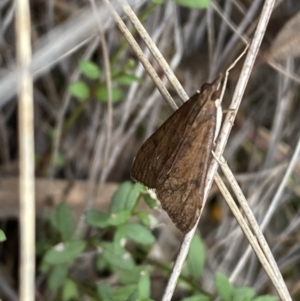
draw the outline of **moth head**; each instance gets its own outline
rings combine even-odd
[[[220,98],[221,92],[220,85],[221,87],[221,82],[223,77],[221,73],[211,84],[207,83],[206,83],[202,85],[200,93],[201,93],[206,96],[206,98],[210,100],[215,101]]]

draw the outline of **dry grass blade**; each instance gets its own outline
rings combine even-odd
[[[291,300],[289,293],[275,260],[267,243],[262,232],[259,227],[244,195],[227,164],[223,162],[220,166],[236,196],[239,203],[247,220],[245,221],[235,203],[223,183],[220,182],[221,178],[217,175],[216,178],[216,182],[233,214],[234,214],[239,224],[260,261],[271,280],[275,288],[282,300]]]
[[[268,54],[268,60],[283,60],[288,58],[292,58],[296,57],[300,55],[300,37],[299,33],[300,23],[300,11],[294,17],[285,24],[278,34],[273,43]]]
[[[279,64],[274,61],[270,61],[269,64],[270,66],[279,72],[292,79],[296,82],[300,83],[300,76],[297,74],[293,72],[289,71],[286,70],[283,66]]]
[[[262,248],[262,244],[259,244],[258,236],[253,234],[252,230],[247,222],[243,217],[240,211],[223,182],[220,176],[216,173],[215,177],[215,181],[222,194],[235,217],[252,247],[259,259],[266,272],[272,281],[275,288],[282,300],[292,300],[286,297],[282,290],[282,283],[284,288],[286,289],[284,282],[280,282],[279,282],[277,278],[278,274],[274,271],[274,267],[276,269],[277,265],[273,265],[273,259],[270,263],[270,258],[265,254]],[[250,224],[252,228],[254,224]],[[253,228],[258,229],[256,227]]]
[[[136,53],[139,59],[139,60],[143,65],[147,71],[149,75],[159,90],[163,97],[172,108],[176,110],[177,109],[177,105],[176,104],[162,82],[152,66],[143,53],[141,49],[128,29],[125,24],[120,17],[117,12],[108,0],[105,0],[106,5],[110,8],[111,14],[120,30],[131,46]]]
[[[109,59],[109,55],[108,48],[105,38],[105,37],[101,24],[100,20],[97,17],[97,7],[94,0],[90,0],[94,15],[96,20],[97,20],[98,26],[98,30],[102,49],[105,68],[105,76],[107,89],[108,93],[107,112],[108,112],[107,117],[107,125],[106,142],[106,146],[104,154],[104,162],[108,161],[109,151],[111,146],[112,124],[113,115],[112,98],[112,89],[111,68]]]
[[[34,132],[33,125],[34,121],[33,114],[33,84],[30,70],[31,54],[30,14],[29,1],[24,1],[20,0],[16,2],[16,24],[17,46],[17,56],[21,69],[18,86],[19,90],[19,132],[20,154],[20,182],[19,186],[20,204],[20,228],[21,232],[20,239],[20,289],[20,301],[26,300],[31,301],[35,299],[35,210],[34,165]]]
[[[299,154],[300,150],[300,140],[298,140],[297,146],[295,150],[292,158],[287,168],[283,178],[273,199],[267,213],[265,215],[260,227],[263,231],[269,222],[281,197],[282,197],[283,191],[285,187],[287,182],[291,175],[298,161]],[[244,254],[243,259],[241,262],[242,264],[246,261],[245,260],[249,255],[250,251],[249,247]],[[239,265],[233,273],[233,275],[236,275],[236,270],[242,268]]]
[[[163,69],[164,73],[171,83],[176,90],[180,98],[184,101],[188,100],[189,98],[178,80],[173,72],[164,58],[161,54],[157,47],[153,42],[151,38],[137,17],[134,12],[125,0],[119,0],[120,3],[129,19],[139,33],[143,40],[161,68]]]

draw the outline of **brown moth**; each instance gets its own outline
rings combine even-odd
[[[210,84],[204,84],[199,92],[194,95],[187,101],[164,122],[159,129],[147,139],[138,152],[133,164],[131,171],[131,177],[149,188],[155,190],[158,199],[161,203],[162,207],[167,213],[178,229],[185,233],[189,232],[194,226],[198,219],[203,202],[204,190],[208,168],[211,161],[215,138],[218,134],[221,118],[221,110],[219,97],[220,93],[219,88],[222,76],[220,75]]]

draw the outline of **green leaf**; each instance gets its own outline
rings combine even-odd
[[[87,224],[93,226],[101,228],[105,228],[109,227],[109,223],[108,222],[110,218],[110,215],[104,212],[92,209],[93,210],[90,210],[85,213],[86,221]]]
[[[119,231],[123,236],[128,238],[139,244],[148,245],[152,244],[155,242],[155,238],[150,231],[150,230],[143,226],[139,224],[133,223],[129,223],[119,226],[117,231]]]
[[[112,243],[102,243],[103,251],[102,255],[105,260],[113,267],[118,269],[127,270],[131,270],[134,266],[134,262],[131,257],[130,253],[126,252],[122,249],[120,248],[116,249]]]
[[[108,262],[111,266],[117,268],[115,269],[130,270],[133,268],[134,264],[134,263],[129,253],[125,253],[122,257],[113,253],[108,251],[104,251],[103,254],[103,256]]]
[[[117,226],[124,223],[125,222],[131,217],[131,211],[127,210],[122,210],[124,211],[118,211],[120,212],[110,214],[110,218],[108,219],[107,223],[112,226]]]
[[[125,71],[126,70],[128,69],[132,70],[136,65],[136,61],[132,59],[128,59],[124,66]]]
[[[195,295],[181,299],[181,301],[212,301],[212,299],[207,296],[206,296],[202,294],[197,294],[199,295]]]
[[[144,194],[143,197],[147,205],[152,209],[158,209],[157,199],[156,199],[151,196],[151,191],[149,194],[148,192]]]
[[[66,279],[66,281],[64,281],[62,291],[62,301],[66,301],[73,300],[73,299],[78,300],[79,298],[79,292],[76,284],[70,279]]]
[[[140,276],[139,283],[138,281],[138,286],[139,298],[143,300],[143,299],[151,297],[150,296],[151,288],[151,284],[150,277],[148,272],[144,270],[145,271],[141,271]]]
[[[123,75],[121,75],[115,78],[115,82],[116,82],[121,85],[130,85],[134,82],[138,82],[140,83],[142,82],[141,78],[138,77],[132,74],[127,73]]]
[[[140,301],[139,294],[138,295],[138,290],[136,290],[131,294],[130,294],[128,298],[127,297],[126,301]]]
[[[263,296],[259,296],[252,299],[251,301],[278,301],[278,298],[276,296],[268,295],[261,295]]]
[[[56,292],[63,284],[67,276],[68,269],[66,265],[58,265],[56,266],[55,266],[51,269],[49,274],[47,278],[47,285],[48,289],[52,292]]]
[[[193,279],[198,280],[200,277],[202,273],[205,261],[205,248],[203,242],[198,234],[195,234],[191,243],[190,249],[187,257],[187,261],[189,272]]]
[[[72,83],[68,86],[68,90],[71,95],[81,100],[84,100],[88,98],[89,96],[89,87],[83,82],[81,81],[77,81]]]
[[[64,202],[61,202],[57,207],[55,211],[50,217],[50,221],[53,227],[61,234],[62,240],[66,242],[66,241],[71,240],[75,227],[75,221],[71,210],[69,206]]]
[[[102,272],[102,271],[106,271],[110,270],[110,265],[105,258],[101,255],[103,254],[99,254],[96,258],[96,267],[97,271]]]
[[[138,212],[136,215],[145,226],[148,227],[151,225],[151,221],[148,213],[146,212]]]
[[[87,77],[91,79],[99,79],[101,73],[99,67],[94,63],[90,61],[86,60],[80,60],[79,63],[79,68],[83,74]]]
[[[96,97],[99,101],[104,102],[108,102],[108,98],[107,87],[105,86],[100,86],[96,91]],[[118,102],[122,99],[123,95],[122,91],[118,88],[113,88],[112,91],[112,102],[114,103]]]
[[[226,275],[225,275],[221,273],[216,273],[215,279],[215,283],[216,289],[220,297],[225,301],[231,301],[233,296],[233,287],[231,283],[229,281]]]
[[[175,2],[179,5],[190,8],[196,8],[201,9],[206,8],[210,6],[211,2],[210,0],[175,0]]]
[[[255,295],[256,294],[255,290],[251,287],[240,287],[238,288],[234,288],[233,295],[233,301],[243,301],[252,300],[252,299]]]
[[[140,275],[141,271],[145,269],[145,267],[141,266],[134,266],[132,270],[130,272],[126,271],[121,272],[120,276],[119,277],[119,281],[120,283],[125,285],[126,284],[134,284],[138,283],[139,279],[140,279]]]
[[[102,301],[112,301],[116,300],[113,295],[113,292],[111,288],[108,284],[104,283],[100,283],[102,284],[97,285],[97,292],[99,296],[100,296]]]
[[[125,300],[129,300],[128,297],[136,291],[137,293],[137,285],[135,284],[131,285],[129,285],[120,287],[116,289],[114,293],[114,297],[118,300],[122,301]]]
[[[153,3],[159,5],[163,4],[165,1],[166,0],[152,0]]]
[[[132,187],[132,189],[130,190],[128,195],[126,199],[125,208],[128,210],[133,210],[136,205],[137,202],[140,195],[140,194],[145,192],[145,187],[139,183],[135,183]]]
[[[246,297],[245,297],[242,299],[235,299],[238,300],[247,301],[251,301],[254,299]]]
[[[86,223],[92,226],[98,227],[101,228],[106,228],[110,226],[117,226],[124,223],[125,222],[131,217],[131,212],[127,210],[120,211],[116,213],[108,214],[97,210],[93,210],[93,209],[86,212]]]
[[[82,253],[86,245],[86,241],[70,241],[72,242],[61,243],[53,248],[47,251],[44,257],[45,262],[51,265],[61,264],[66,263],[70,263]]]
[[[116,191],[113,196],[110,205],[109,212],[114,213],[126,209],[126,206],[127,198],[133,186],[133,185],[130,181],[126,181],[121,184]]]
[[[0,242],[2,242],[6,240],[6,236],[4,232],[2,232],[4,231],[0,229]]]
[[[113,242],[113,247],[115,252],[118,253],[123,253],[124,251],[124,246],[123,248],[124,242],[124,235],[119,230],[119,226],[114,233]]]

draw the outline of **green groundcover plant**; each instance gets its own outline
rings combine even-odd
[[[157,208],[157,203],[142,185],[129,182],[123,182],[113,196],[108,213],[93,209],[86,212],[84,221],[90,230],[86,239],[76,238],[76,225],[71,210],[67,204],[62,202],[50,216],[46,235],[38,239],[38,252],[40,259],[39,272],[45,274],[47,291],[53,294],[53,300],[81,300],[84,295],[86,300],[141,301],[151,300],[151,290],[152,274],[159,272],[166,280],[170,273],[172,263],[167,264],[150,260],[147,255],[156,243],[156,239],[150,228],[157,226],[157,222],[152,215],[144,210],[139,210],[139,204],[142,200],[152,209]],[[206,292],[201,286],[201,278],[205,261],[205,247],[199,235],[195,234],[179,283],[184,284],[186,297],[180,300],[185,301],[211,301],[218,297],[224,301],[274,301],[278,298],[270,295],[258,296],[252,287],[234,287],[223,273],[215,273],[215,292]],[[80,258],[84,257],[86,253],[94,254],[94,268],[98,275],[114,275],[114,285],[99,276],[100,282],[83,282],[76,278],[73,273]]]

